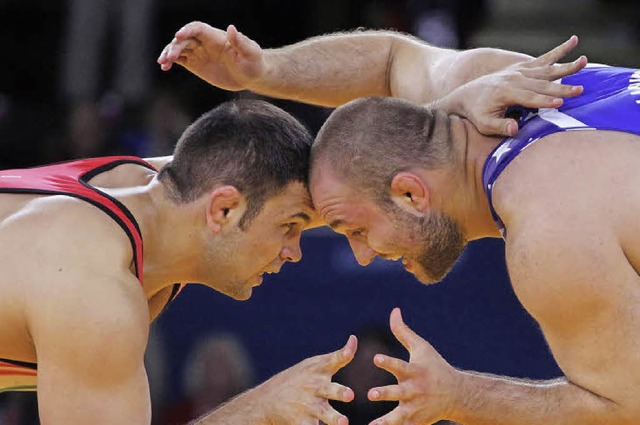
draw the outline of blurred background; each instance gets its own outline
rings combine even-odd
[[[265,47],[276,47],[324,33],[357,28],[390,28],[413,34],[436,45],[455,48],[500,47],[537,55],[577,33],[581,40],[575,56],[585,53],[591,61],[631,67],[640,65],[640,20],[634,0],[299,0],[0,0],[0,37],[3,42],[0,72],[0,168],[25,167],[74,158],[113,154],[152,156],[170,154],[179,135],[192,120],[222,101],[241,95],[214,89],[178,67],[164,74],[154,61],[179,27],[195,19],[223,28],[231,23]],[[419,284],[396,263],[379,259],[365,269],[357,265],[344,238],[320,228],[303,236],[303,260],[269,276],[248,302],[236,302],[202,286],[190,285],[153,325],[147,357],[156,425],[183,424],[306,357],[339,349],[351,333],[360,337],[360,349],[354,363],[339,373],[335,379],[355,389],[357,399],[349,405],[336,405],[355,425],[365,424],[394,406],[366,401],[366,389],[388,383],[391,376],[371,366],[372,355],[381,352],[407,357],[388,330],[388,315],[393,307],[402,306],[406,323],[434,345],[449,362],[460,368],[542,380],[560,375],[535,322],[523,310],[510,288],[504,262],[503,242],[499,240],[483,240],[470,245],[451,274],[441,283],[427,287]],[[0,424],[38,424],[34,394],[0,394]],[[315,133],[331,110],[277,100],[272,101],[301,119]]]

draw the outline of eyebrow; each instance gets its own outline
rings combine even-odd
[[[328,225],[334,230],[338,230],[338,228],[343,226],[346,223],[342,220],[340,219],[338,219],[333,221]]]
[[[298,218],[302,219],[305,223],[305,225],[309,224],[311,222],[311,218],[307,213],[303,212],[299,212],[290,216],[289,219]]]

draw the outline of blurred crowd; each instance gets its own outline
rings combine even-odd
[[[370,0],[340,1],[244,0],[240,1],[158,0],[55,0],[44,2],[32,0],[0,0],[0,33],[6,41],[5,64],[0,70],[0,168],[28,166],[72,158],[114,154],[149,156],[168,154],[185,126],[201,113],[232,95],[208,87],[183,71],[162,73],[154,61],[162,48],[182,25],[192,20],[199,20],[224,28],[231,22],[266,47],[274,47],[292,43],[316,34],[359,27],[393,28],[427,37],[432,34],[432,41],[452,47],[464,47],[472,22],[481,23],[482,1],[376,1]],[[320,110],[285,104],[313,129],[320,126],[325,116]]]

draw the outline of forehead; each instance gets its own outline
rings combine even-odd
[[[325,170],[314,173],[310,184],[310,188],[314,206],[317,212],[327,224],[335,228],[347,224],[351,225],[366,218],[375,209],[373,203],[355,190],[329,170]]]
[[[294,182],[289,184],[286,188],[266,201],[263,212],[278,216],[288,216],[302,212],[309,213],[313,211],[313,207],[309,192],[301,182]]]

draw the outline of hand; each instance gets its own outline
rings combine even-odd
[[[207,82],[223,89],[235,91],[246,89],[248,84],[252,81],[259,78],[265,70],[265,66],[262,49],[256,42],[243,35],[231,24],[226,31],[215,28],[201,22],[191,22],[183,27],[175,34],[175,38],[163,49],[157,61],[161,66],[162,70],[167,71],[171,69],[173,63],[177,63]]]
[[[334,352],[309,358],[278,374],[252,391],[260,391],[264,406],[268,406],[266,415],[269,424],[317,425],[319,420],[328,425],[348,425],[348,419],[330,406],[328,400],[334,400],[349,402],[355,397],[353,391],[349,388],[331,381],[332,376],[352,360],[357,348],[357,340],[355,336],[351,336],[343,348]]]
[[[373,421],[370,425],[429,424],[448,417],[453,406],[453,402],[459,380],[458,372],[443,359],[431,345],[411,330],[402,320],[400,310],[397,308],[392,311],[390,319],[391,330],[396,337],[410,353],[410,358],[409,362],[379,354],[374,357],[374,363],[379,367],[391,373],[396,377],[398,384],[370,389],[368,393],[369,399],[373,401],[398,401],[399,405],[392,411],[380,418]]]
[[[517,105],[533,108],[557,108],[561,106],[564,98],[579,96],[583,90],[583,86],[571,86],[553,82],[558,79],[576,73],[587,65],[587,58],[583,56],[572,62],[561,64],[556,63],[576,47],[579,39],[573,35],[570,39],[546,53],[527,62],[518,63],[502,71],[480,77],[458,88],[444,98],[434,103],[448,111],[468,118],[482,134],[513,136],[518,130],[517,121],[503,117],[508,106]]]

